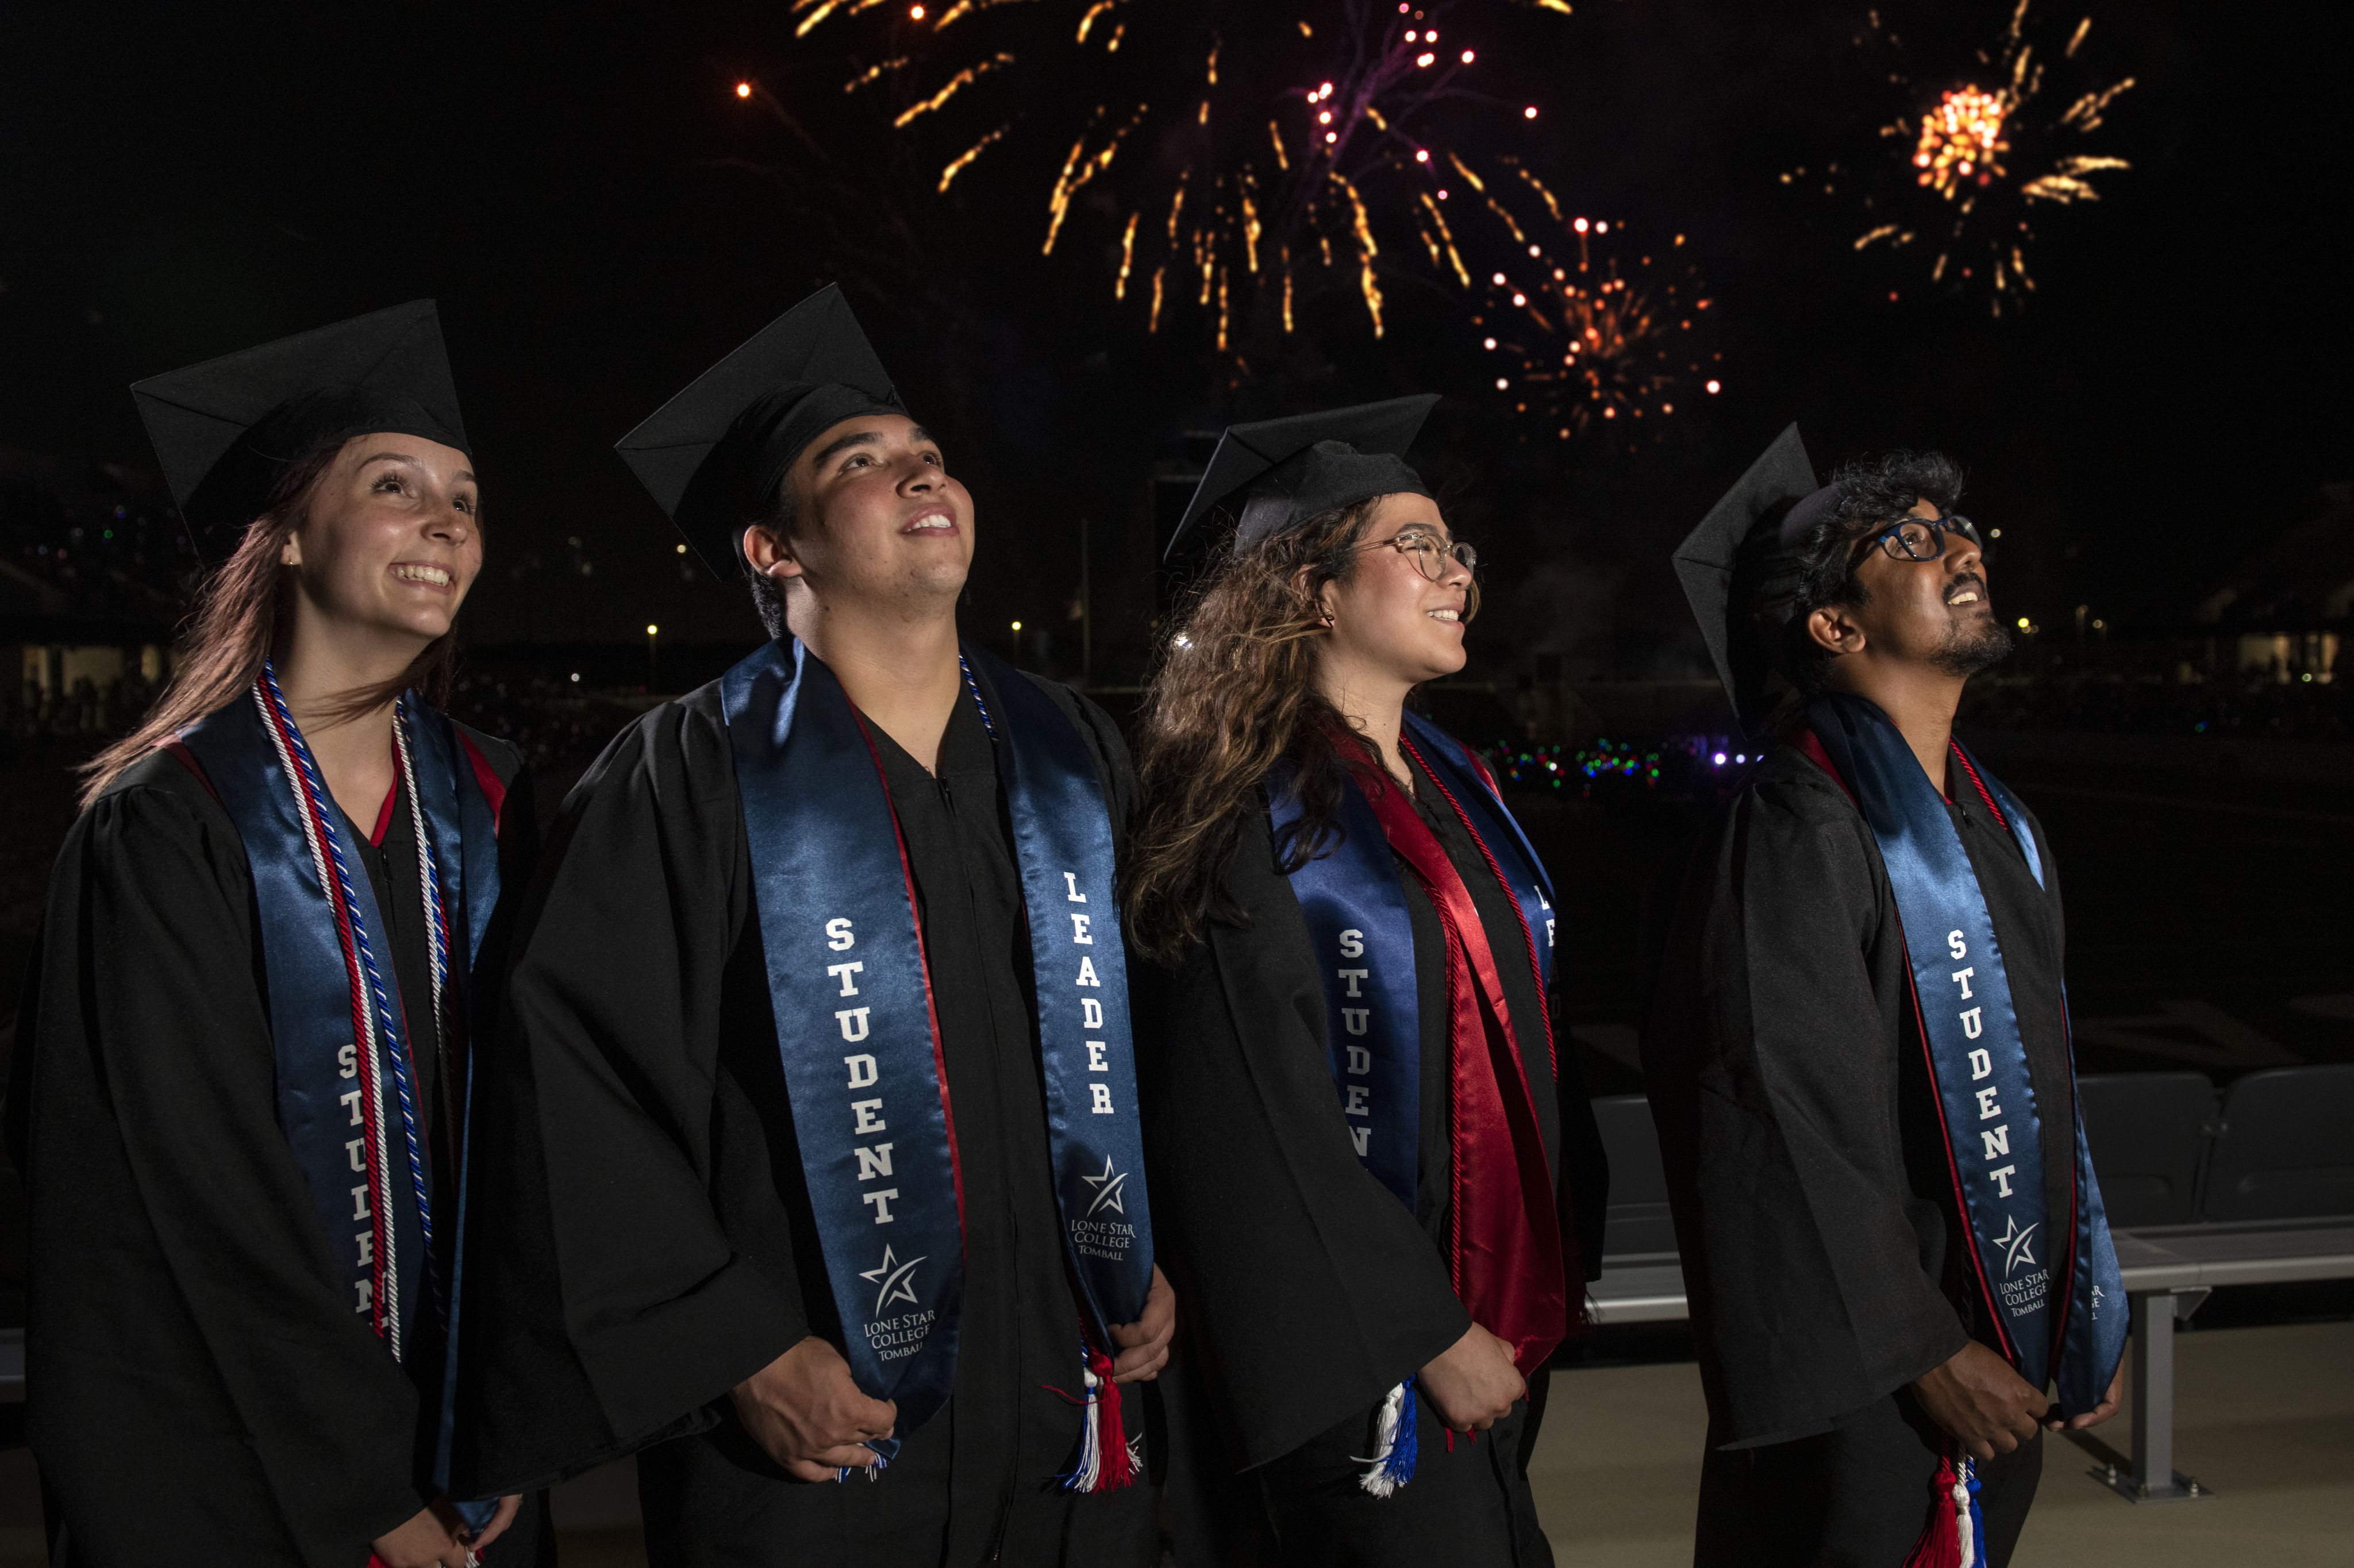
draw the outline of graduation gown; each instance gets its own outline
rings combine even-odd
[[[1158,1244],[1185,1318],[1174,1361],[1182,1367],[1179,1552],[1185,1562],[1429,1562],[1435,1550],[1465,1563],[1550,1562],[1519,1462],[1526,1406],[1474,1443],[1458,1436],[1450,1446],[1427,1399],[1421,1399],[1416,1476],[1390,1499],[1375,1499],[1358,1487],[1377,1408],[1392,1386],[1455,1344],[1471,1321],[1452,1288],[1444,1248],[1449,1215],[1448,1031],[1444,927],[1418,877],[1396,863],[1413,931],[1422,1047],[1417,1202],[1411,1212],[1357,1158],[1327,1061],[1327,1000],[1304,916],[1277,859],[1265,812],[1253,810],[1225,885],[1244,920],[1218,919],[1174,972],[1155,977],[1163,1027],[1138,1042]],[[1470,893],[1497,958],[1552,1171],[1588,1278],[1598,1272],[1607,1177],[1593,1115],[1564,1039],[1556,1084],[1539,1021],[1542,1007],[1513,904],[1431,780],[1417,769],[1416,803]]]
[[[1644,928],[1644,1062],[1688,1289],[1713,1451],[1794,1445],[1861,1424],[1905,1450],[1900,1469],[1921,1479],[1885,1528],[1920,1530],[1936,1445],[1898,1390],[1992,1330],[1974,1319],[1970,1296],[1946,1284],[1967,1234],[1953,1211],[1937,1105],[1924,1063],[1893,896],[1872,831],[1836,779],[1794,747],[1773,747],[1742,789],[1655,885]],[[2074,1110],[2062,990],[2064,928],[2054,859],[2039,822],[2029,817],[2047,874],[2040,885],[2016,841],[1966,788],[1948,805],[1997,931],[2044,1127],[2069,1128]],[[1753,1539],[1776,1495],[1795,1508],[1831,1508],[1830,1493],[1789,1482],[1752,1497],[1738,1482],[1751,1469],[1712,1457],[1702,1488],[1703,1546],[1712,1512]],[[2051,1213],[2072,1212],[2065,1136],[2041,1173]],[[1862,1464],[1857,1444],[1811,1441],[1792,1449],[1814,1468]]]
[[[1075,1457],[1082,1414],[1061,1393],[1079,1385],[1079,1319],[1054,1195],[1020,883],[991,739],[970,701],[959,700],[942,740],[937,778],[874,730],[917,893],[965,1190],[965,1285],[954,1393],[877,1479],[812,1485],[790,1480],[743,1434],[727,1393],[809,1334],[841,1335],[802,1178],[770,1007],[742,812],[718,683],[652,710],[615,741],[569,798],[525,917],[510,992],[513,1075],[502,1085],[501,1145],[484,1157],[486,1218],[499,1272],[469,1308],[484,1421],[472,1464],[498,1485],[537,1484],[636,1449],[650,1550],[655,1563],[1142,1563],[1151,1550],[1151,1489],[1142,1486],[1081,1497],[1054,1481]],[[1135,800],[1125,749],[1109,718],[1062,686],[1038,682],[1087,738],[1120,834]]]
[[[316,1564],[360,1568],[373,1541],[426,1507],[443,1353],[427,1312],[406,1362],[397,1362],[351,1303],[302,1177],[278,1125],[276,1076],[253,879],[232,820],[187,766],[160,749],[124,771],[76,821],[60,850],[20,1015],[8,1109],[10,1145],[30,1198],[27,1433],[45,1479],[53,1563]],[[430,1020],[433,1007],[415,832],[404,788],[376,821],[338,822],[370,887],[408,1019]],[[418,1106],[440,1195],[454,1192],[438,1057],[429,1028],[411,1045]],[[534,838],[524,790],[509,795],[501,833],[503,874],[520,886]],[[529,1510],[485,1561],[530,1562],[537,1550]],[[521,755],[504,742],[468,731],[504,783],[518,772]]]

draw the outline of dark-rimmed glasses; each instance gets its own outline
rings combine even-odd
[[[1371,542],[1355,546],[1361,550],[1387,546],[1411,557],[1423,577],[1435,583],[1444,581],[1449,564],[1461,566],[1466,571],[1476,574],[1479,556],[1475,546],[1466,541],[1446,542],[1423,530],[1409,526],[1388,539]]]
[[[1942,514],[1934,520],[1910,516],[1864,540],[1864,549],[1877,546],[1893,559],[1925,563],[1941,559],[1946,550],[1946,533],[1957,534],[1983,554],[1986,546],[1978,526],[1967,518],[1957,514]]]

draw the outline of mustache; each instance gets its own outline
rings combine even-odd
[[[1990,596],[1983,577],[1976,573],[1967,573],[1955,579],[1948,587],[1944,595],[1945,603],[1952,603],[1956,596],[1965,590],[1976,590],[1982,603],[1990,603]]]

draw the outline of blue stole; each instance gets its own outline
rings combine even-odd
[[[1328,1060],[1358,1157],[1410,1211],[1417,1203],[1421,1026],[1412,930],[1397,863],[1372,807],[1344,765],[1334,842],[1288,874],[1318,959],[1328,1010]],[[1507,807],[1460,743],[1418,715],[1406,714],[1402,743],[1440,786],[1522,908],[1540,1000],[1549,995],[1553,977],[1555,922],[1549,875]],[[1269,780],[1268,801],[1274,840],[1279,855],[1291,849],[1303,810],[1287,768]],[[1550,1042],[1549,1020],[1540,1025]]]
[[[853,1375],[868,1395],[896,1402],[901,1433],[918,1427],[948,1399],[953,1386],[963,1274],[962,1191],[949,1097],[914,884],[877,752],[862,719],[825,663],[790,636],[762,647],[721,679],[777,1033],[805,1180]],[[1055,1185],[1086,1331],[1108,1348],[1108,1327],[1140,1317],[1152,1265],[1110,823],[1102,784],[1082,736],[1049,697],[983,650],[964,649],[970,690],[991,731],[1013,833],[1030,937]]]
[[[1413,936],[1403,884],[1387,839],[1363,791],[1343,767],[1336,842],[1288,874],[1317,956],[1328,1014],[1328,1062],[1358,1158],[1409,1211],[1416,1210],[1418,1181],[1420,1023]],[[1278,855],[1292,853],[1304,810],[1287,766],[1270,779],[1267,800]]]
[[[1914,1005],[1939,1104],[1956,1206],[1969,1230],[1971,1273],[2001,1348],[2023,1378],[2040,1389],[2056,1383],[2061,1410],[2073,1415],[2097,1407],[2121,1359],[2127,1329],[2126,1301],[2080,1116],[2068,1134],[2074,1211],[2065,1221],[2065,1256],[2054,1255],[2044,1184],[2045,1137],[1999,946],[1982,891],[1942,798],[1900,733],[1875,705],[1852,696],[1831,694],[1809,705],[1808,722],[1874,832],[1887,872],[1910,961]],[[2020,803],[1956,743],[1956,751],[1994,798],[2040,885],[2044,879],[2039,851]]]
[[[493,1000],[474,995],[471,976],[501,890],[494,810],[451,721],[406,694],[396,708],[395,743],[427,872],[426,919],[438,1019],[407,1019],[370,884],[354,866],[334,804],[267,667],[248,697],[204,717],[176,739],[235,826],[253,879],[275,1061],[279,1124],[303,1178],[354,1312],[366,1313],[396,1360],[405,1360],[423,1322],[444,1330],[434,1479],[445,1482],[455,1404],[452,1397],[472,1074],[468,1025]],[[440,1051],[446,1095],[459,1119],[448,1129],[458,1169],[458,1201],[444,1245],[434,1242],[433,1176],[411,1078],[412,1050]]]
[[[1408,711],[1404,716],[1404,743],[1439,783],[1520,906],[1532,960],[1536,967],[1540,1001],[1550,996],[1554,976],[1556,920],[1549,873],[1504,803],[1490,774],[1476,765],[1469,749],[1423,716]],[[1550,1020],[1544,1030],[1550,1042]]]
[[[445,1295],[446,1348],[432,1478],[448,1487],[457,1414],[458,1354],[467,1246],[475,1069],[474,1040],[487,1033],[500,997],[474,989],[474,972],[501,892],[497,824],[504,800],[493,806],[476,770],[488,767],[446,716],[437,715],[408,726],[417,800],[440,886],[442,911],[461,910],[465,965],[442,965],[443,1026],[453,1038],[444,1062],[462,1062],[458,1082],[444,1098],[455,1110],[456,1190]],[[489,1523],[490,1512],[461,1500],[457,1509],[477,1531]]]

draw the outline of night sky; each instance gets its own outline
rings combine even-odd
[[[1318,317],[1311,366],[1230,387],[1191,313],[1150,336],[1111,303],[1100,232],[1038,259],[1044,184],[1012,165],[941,205],[845,116],[825,33],[794,43],[784,1],[719,5],[10,7],[0,26],[0,446],[146,463],[126,384],[137,377],[418,295],[439,297],[485,484],[491,561],[469,617],[476,641],[634,637],[650,619],[715,641],[755,634],[737,587],[684,577],[668,525],[610,451],[611,442],[696,373],[839,267],[840,238],[895,212],[916,216],[896,263],[921,270],[920,291],[882,270],[846,281],[886,361],[980,503],[973,623],[1053,617],[1075,587],[1080,520],[1096,524],[1098,613],[1139,603],[1138,575],[1145,473],[1182,429],[1416,389],[1450,395],[1418,457],[1468,486],[1457,522],[1497,566],[1481,650],[1500,662],[1537,645],[1586,655],[1602,673],[1698,669],[1666,560],[1674,541],[1786,420],[1800,419],[1818,463],[1890,444],[1940,445],[1971,467],[1970,514],[2006,530],[1991,575],[1999,609],[2058,623],[2082,600],[2126,629],[2181,622],[2202,584],[2350,472],[2346,256],[2330,218],[2350,187],[2339,79],[2347,39],[2313,31],[2325,7],[2106,1],[2091,37],[2106,75],[2135,75],[2101,142],[2136,167],[2103,176],[2101,203],[2041,217],[2037,296],[2022,319],[1991,320],[1978,300],[1937,300],[1851,248],[1855,214],[1797,199],[1773,177],[1876,123],[1850,91],[1860,5],[1582,0],[1546,58],[1514,60],[1546,108],[1519,149],[1572,204],[1650,234],[1686,232],[1719,308],[1725,393],[1681,410],[1670,438],[1631,457],[1600,440],[1525,443],[1453,319],[1403,302],[1382,343],[1343,312]],[[761,170],[787,154],[774,124],[731,91],[739,78],[802,104],[853,175],[821,216]],[[2008,5],[1947,6],[1999,31]]]

